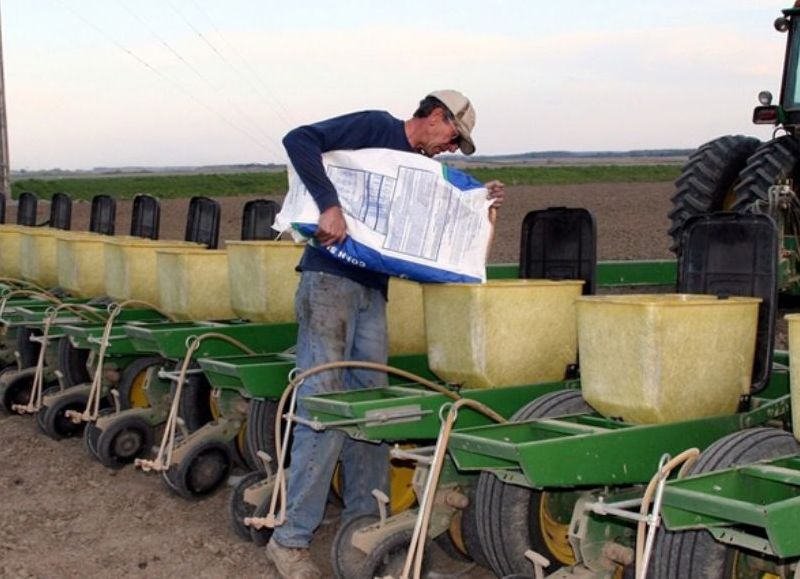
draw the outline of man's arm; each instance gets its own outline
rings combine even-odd
[[[371,113],[353,113],[317,123],[299,127],[289,132],[283,139],[283,143],[294,168],[315,201],[320,211],[320,216],[316,238],[325,246],[343,241],[346,235],[346,226],[335,187],[326,174],[321,157],[324,152],[341,149],[357,149],[369,145],[365,138],[372,132]]]

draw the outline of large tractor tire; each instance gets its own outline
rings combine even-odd
[[[475,495],[476,501],[476,518],[481,547],[492,570],[500,577],[516,574],[530,574],[531,564],[524,554],[531,548],[551,560],[550,571],[576,562],[567,538],[567,534],[572,510],[569,505],[573,505],[577,495],[569,491],[539,491],[503,482],[493,474],[485,472],[480,475]],[[590,412],[590,408],[577,390],[564,390],[540,397],[518,411],[511,419],[516,422],[541,418],[550,418],[567,415]],[[564,516],[554,515],[557,505]]]
[[[739,135],[730,135],[715,139],[699,147],[690,157],[676,182],[676,192],[671,199],[673,207],[669,214],[671,222],[669,233],[672,239],[670,249],[677,253],[679,249],[680,238],[686,221],[691,217],[731,209],[736,202],[735,187],[739,180],[739,172],[745,168],[748,159],[758,148],[760,141],[756,138]]]
[[[657,536],[653,562],[649,576],[658,579],[727,579],[751,577],[766,577],[762,564],[748,565],[748,554],[716,541],[710,533],[704,530],[671,532],[660,530]],[[704,473],[800,452],[800,446],[789,432],[767,428],[755,428],[734,433],[719,440],[706,449],[690,470],[689,474]],[[747,572],[749,568],[753,568],[752,574]],[[749,557],[758,557],[751,553]]]
[[[800,184],[796,177],[800,176],[800,139],[790,135],[785,135],[761,145],[748,161],[741,173],[739,182],[736,187],[736,203],[732,209],[743,212],[754,212],[754,203],[767,200],[769,188],[784,179],[793,179],[796,185]]]

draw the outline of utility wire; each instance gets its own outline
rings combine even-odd
[[[229,106],[239,114],[242,119],[250,126],[258,131],[262,137],[266,139],[279,150],[278,141],[275,136],[267,133],[260,127],[255,119],[249,115],[225,93],[199,70],[194,66],[165,40],[141,17],[137,14],[122,0],[117,0],[120,5],[133,17],[165,48],[190,70],[193,73],[217,93],[225,98]]]
[[[204,102],[181,85],[164,74],[145,60],[119,42],[115,38],[95,24],[84,17],[74,9],[62,0],[55,0],[75,17],[94,30],[100,35],[155,74],[160,78],[210,112],[218,117],[229,126],[247,137],[261,148],[280,158],[283,154],[275,150],[274,147],[262,142],[256,137],[230,120],[224,115]]]
[[[196,0],[191,1],[197,11],[204,17],[211,27],[211,28],[227,47],[230,51],[234,53],[248,70],[251,76],[241,75],[251,82],[252,88],[263,98],[272,102],[275,108],[274,112],[285,123],[287,127],[292,127],[298,124],[284,105],[263,80],[258,73],[236,47],[228,41],[204,9],[198,4]],[[266,94],[261,93],[257,84],[260,84]],[[254,78],[257,83],[253,82]]]

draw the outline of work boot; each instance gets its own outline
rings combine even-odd
[[[283,579],[321,579],[322,575],[319,569],[313,562],[311,558],[309,549],[305,548],[293,548],[281,546],[273,537],[266,546],[267,555],[277,569]]]

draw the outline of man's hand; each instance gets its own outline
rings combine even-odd
[[[488,191],[488,198],[494,200],[493,208],[499,208],[505,200],[505,186],[500,180],[494,180],[484,184]]]
[[[329,246],[336,243],[341,243],[345,238],[347,233],[345,221],[340,206],[332,206],[321,213],[318,223],[318,229],[316,235],[319,242],[324,246]]]

